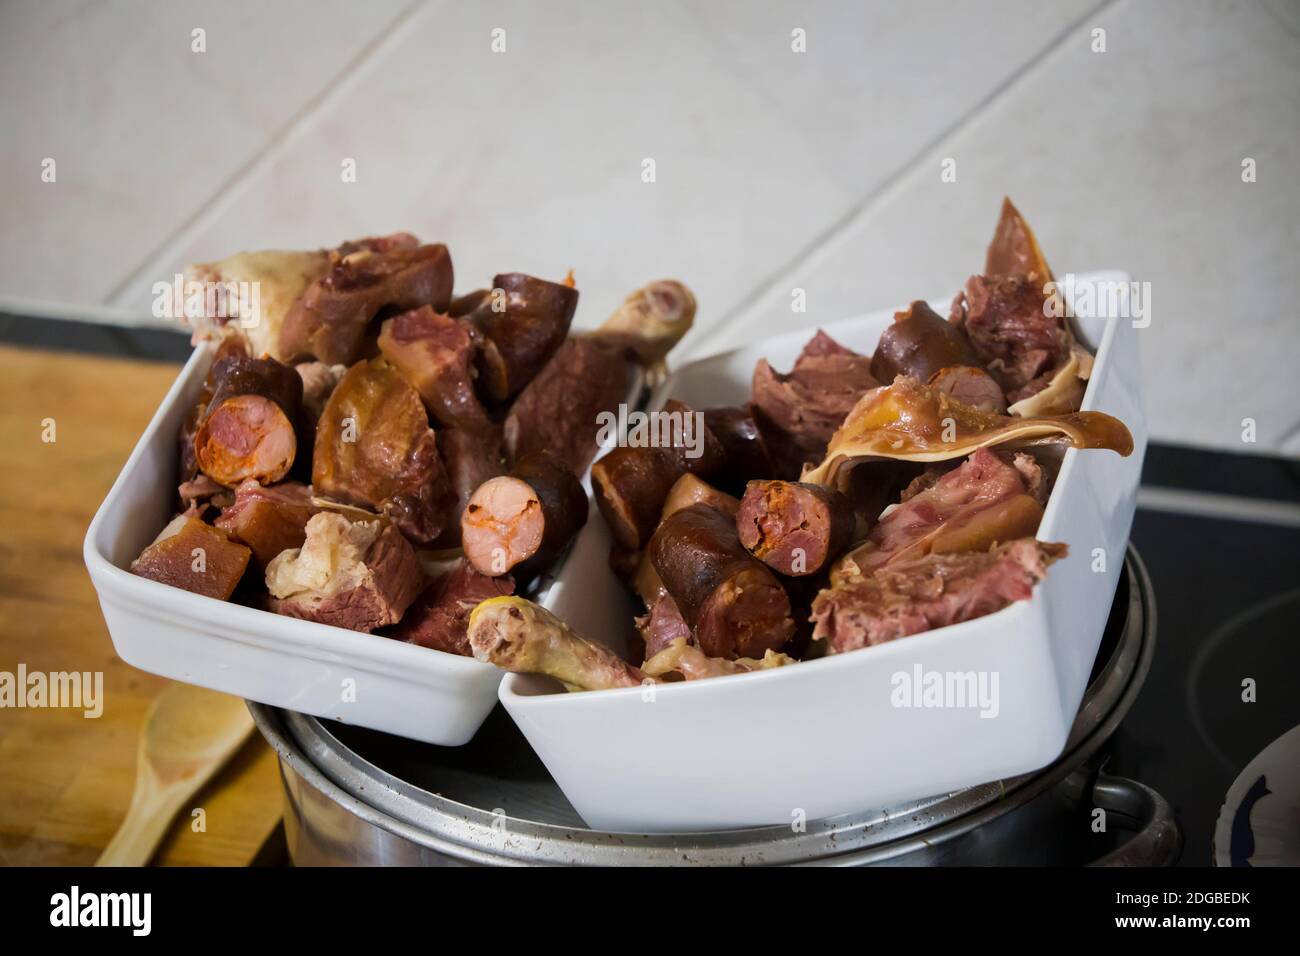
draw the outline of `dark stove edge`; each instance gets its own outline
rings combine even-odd
[[[111,357],[128,358],[183,364],[192,352],[188,332],[154,327],[134,327],[20,314],[0,311],[0,343],[17,347],[56,350]]]
[[[1143,486],[1176,489],[1239,497],[1289,502],[1300,502],[1300,460],[1251,452],[1233,453],[1172,444],[1150,443],[1147,449],[1141,480]]]

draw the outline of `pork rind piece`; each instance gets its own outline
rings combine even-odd
[[[139,576],[220,600],[228,600],[242,577],[250,558],[250,549],[242,544],[232,541],[226,532],[189,515],[180,515],[171,521],[131,565],[130,571]]]
[[[364,632],[397,623],[421,590],[423,577],[415,551],[394,525],[379,521],[351,521],[336,512],[319,512],[307,524],[303,547],[282,552],[267,567],[265,581],[271,597],[270,610],[285,615]]]
[[[354,364],[333,391],[317,426],[312,467],[314,494],[348,505],[372,509],[386,515],[411,539],[422,544],[433,541],[446,525],[451,503],[435,438],[418,392],[387,361],[379,359]]]
[[[1126,457],[1133,452],[1132,435],[1122,422],[1105,413],[1090,411],[1032,417],[1003,416],[968,406],[942,392],[907,376],[898,376],[890,386],[878,388],[863,395],[831,439],[825,459],[817,467],[804,471],[801,481],[834,486],[844,490],[849,465],[861,459],[888,459],[921,463],[938,462],[969,455],[979,448],[1049,439],[1083,449],[1106,448]]]

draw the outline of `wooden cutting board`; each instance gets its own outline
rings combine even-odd
[[[134,782],[137,743],[148,705],[168,681],[134,669],[116,656],[82,560],[82,543],[88,523],[179,370],[177,365],[0,346],[0,547],[0,671],[16,675],[20,662],[31,671],[103,671],[103,716],[88,720],[80,710],[0,708],[0,865],[89,865],[95,861],[128,810]],[[194,799],[205,829],[197,833],[193,816],[185,812],[175,821],[154,862],[167,865],[249,865],[276,830],[282,810],[275,753],[256,734]],[[52,419],[54,442],[43,441]]]

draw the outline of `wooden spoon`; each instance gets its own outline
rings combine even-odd
[[[100,866],[141,866],[147,864],[180,809],[240,747],[255,725],[242,699],[182,683],[175,683],[163,690],[151,705],[143,727],[138,754],[135,788],[128,813],[96,864]]]

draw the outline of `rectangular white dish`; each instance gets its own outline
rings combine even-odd
[[[1147,439],[1139,378],[1138,337],[1130,319],[1082,317],[1076,323],[1097,360],[1081,407],[1118,416],[1132,432],[1135,451],[1125,459],[1110,451],[1067,451],[1038,533],[1040,540],[1067,542],[1071,553],[1052,567],[1031,598],[983,618],[848,653],[763,672],[646,688],[567,693],[547,677],[510,674],[499,688],[501,701],[584,820],[595,829],[640,832],[684,831],[787,824],[891,805],[1035,770],[1058,757],[1083,696],[1122,567]],[[584,529],[543,604],[580,632],[623,652],[636,608],[608,567],[609,533],[598,517]],[[814,330],[809,328],[684,366],[653,396],[651,409],[674,396],[697,408],[747,402],[754,363],[765,356],[777,369],[788,369]],[[896,706],[895,692],[918,673],[982,676],[997,707]],[[893,310],[820,326],[848,348],[870,355]],[[1078,278],[1128,282],[1127,274],[1107,272]],[[932,303],[946,315],[946,300]]]
[[[476,660],[375,635],[295,619],[206,597],[133,575],[126,568],[172,516],[176,490],[177,434],[186,411],[196,402],[214,354],[207,347],[197,348],[177,378],[91,523],[84,544],[84,558],[117,653],[126,662],[142,670],[272,705],[444,746],[464,745],[471,738],[495,704],[502,671]],[[634,378],[633,395],[641,388],[640,375]],[[600,521],[593,508],[590,522]]]

